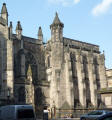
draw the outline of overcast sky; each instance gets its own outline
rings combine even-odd
[[[64,23],[64,37],[66,37],[86,42],[99,45],[100,49],[101,53],[104,49],[105,52],[106,60],[106,67],[108,68],[112,68],[112,0],[0,0],[0,7],[1,9],[2,5],[4,1],[6,3],[9,15],[9,21],[13,21],[13,32],[15,33],[16,24],[18,20],[21,21],[21,24],[23,28],[23,33],[24,35],[32,37],[37,38],[37,35],[38,27],[41,26],[43,31],[44,37],[44,41],[50,39],[50,28],[49,26],[52,22],[54,18],[56,10],[58,12],[60,20]]]

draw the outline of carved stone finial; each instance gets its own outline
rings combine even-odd
[[[22,28],[19,20],[16,27],[16,30],[22,30]]]
[[[14,27],[12,25],[12,21],[10,21],[10,28]]]

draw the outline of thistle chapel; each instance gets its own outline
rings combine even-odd
[[[64,24],[60,21],[57,12],[54,19],[50,26],[51,34],[51,38],[45,44],[43,41],[43,36],[42,29],[43,28],[39,27],[38,32],[38,38],[33,38],[22,35],[22,27],[20,21],[17,22],[16,30],[16,34],[13,33],[13,27],[12,22],[8,22],[8,11],[4,2],[1,10],[0,23],[0,105],[7,104],[7,100],[8,101],[13,104],[32,104],[37,112],[42,110],[45,104],[53,114],[57,114],[61,113],[65,110],[69,110],[89,108],[98,108],[102,106],[108,107],[112,108],[112,70],[106,69],[105,64],[105,57],[104,53],[101,53],[98,45],[93,44],[84,42],[69,38],[64,37],[63,34]]]

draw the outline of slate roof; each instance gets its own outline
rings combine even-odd
[[[65,46],[69,45],[70,48],[73,48],[80,49],[80,48],[86,51],[91,51],[92,50],[97,53],[100,53],[99,48],[99,46],[94,44],[84,42],[72,39],[64,37],[63,36],[63,41]]]
[[[37,44],[40,45],[40,41],[37,39],[25,36],[22,35],[22,40],[24,40],[24,42],[28,42],[33,44]],[[14,40],[18,40],[15,33],[14,35],[13,33],[12,39]],[[38,44],[37,42],[38,40]]]

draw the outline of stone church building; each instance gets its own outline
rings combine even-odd
[[[16,30],[16,34],[13,34],[13,26],[11,21],[9,26],[8,23],[9,23],[8,19],[8,13],[5,2],[2,7],[0,19],[0,104],[5,104],[8,100],[13,103],[18,104],[33,104],[36,110],[42,109],[43,105],[47,105],[51,112],[53,107],[57,110],[69,109],[70,110],[76,108],[87,108],[91,107],[96,108],[100,106],[103,102],[101,98],[101,94],[98,91],[102,89],[106,89],[108,84],[106,77],[105,60],[105,56],[99,51],[99,47],[100,46],[64,37],[63,34],[64,24],[60,20],[57,13],[56,14],[52,24],[50,25],[51,35],[51,39],[46,42],[48,43],[43,43],[43,35],[41,27],[39,27],[38,34],[38,38],[33,38],[22,35],[22,27],[19,20],[17,23]]]

